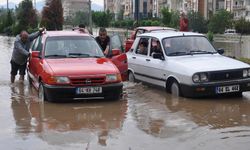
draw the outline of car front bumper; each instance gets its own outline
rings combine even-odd
[[[82,100],[87,99],[85,100],[94,99],[110,99],[119,98],[119,95],[120,97],[122,93],[123,83],[112,83],[114,84],[100,85],[97,86],[102,88],[102,92],[101,93],[91,94],[77,94],[77,88],[81,87],[82,86],[74,87],[76,86],[64,86],[50,85],[44,84],[44,90],[47,100],[52,101],[57,101],[57,102],[69,100]]]
[[[235,81],[219,82],[213,83],[209,83],[196,85],[192,85],[180,84],[180,88],[183,95],[183,96],[188,97],[203,97],[208,96],[225,95],[229,94],[240,93],[246,91],[250,91],[250,79],[243,79],[245,80]],[[239,85],[239,91],[232,92],[218,93],[217,92],[216,88],[218,87],[227,86],[231,86],[233,85]]]

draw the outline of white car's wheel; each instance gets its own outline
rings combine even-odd
[[[39,85],[38,93],[38,97],[40,101],[44,101],[45,100],[45,96],[43,84],[41,82]]]
[[[130,82],[135,82],[135,78],[133,72],[131,71],[129,71],[129,76],[128,77]]]
[[[174,82],[171,84],[171,94],[175,96],[181,96],[181,94],[180,90],[179,85],[176,81],[172,81]]]

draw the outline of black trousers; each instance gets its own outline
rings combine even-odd
[[[26,63],[22,65],[20,65],[11,60],[10,62],[11,64],[11,75],[17,75],[18,70],[19,71],[19,75],[25,75],[26,71],[26,69],[27,63]]]

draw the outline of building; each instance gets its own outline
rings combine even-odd
[[[226,10],[232,12],[234,16],[234,19],[239,20],[237,19],[244,18],[247,20],[250,20],[250,0],[225,0],[225,6]]]
[[[209,19],[214,14],[218,11],[224,9],[233,13],[236,20],[242,18],[242,17],[248,20],[250,20],[250,0],[122,0],[124,1],[118,0],[104,0],[104,6],[105,10],[109,9],[110,11],[111,12],[115,14],[115,18],[117,19],[117,16],[121,10],[125,13],[123,13],[124,18],[140,19],[154,17],[161,17],[161,9],[164,8],[169,8],[170,11],[175,11],[184,12],[186,13],[190,11],[199,12],[205,19]]]
[[[85,12],[89,12],[89,0],[62,0],[63,12],[64,20],[70,20],[75,16],[76,12],[80,11]]]

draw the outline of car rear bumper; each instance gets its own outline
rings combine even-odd
[[[46,98],[50,101],[56,101],[61,102],[59,101],[74,100],[82,100],[87,99],[85,100],[96,99],[115,99],[120,97],[122,93],[123,84],[121,83],[112,83],[114,84],[102,85],[98,86],[103,88],[101,93],[93,94],[77,94],[77,88],[81,87],[82,86],[77,87],[71,86],[62,86],[50,85],[44,84],[44,90]]]
[[[202,84],[198,85],[189,85],[181,84],[180,87],[181,91],[183,95],[183,96],[188,97],[201,97],[210,96],[223,95],[239,93],[246,91],[250,91],[250,79],[244,79],[246,80],[238,81],[223,82],[217,83]],[[226,86],[231,86],[233,85],[239,85],[239,91],[223,93],[217,93],[216,87]]]

